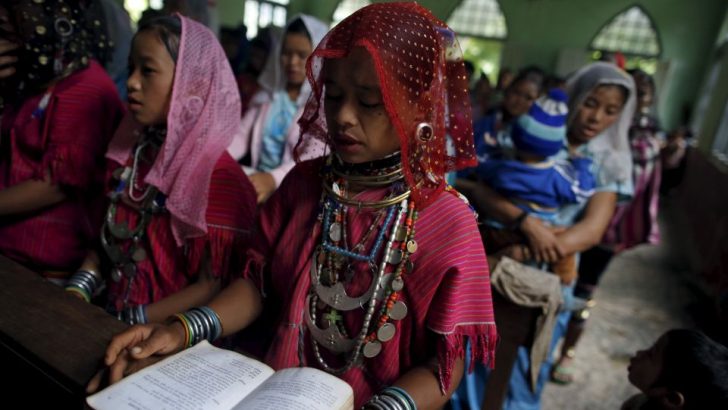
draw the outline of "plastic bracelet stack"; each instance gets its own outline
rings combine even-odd
[[[136,305],[138,306],[129,307],[119,312],[117,316],[118,319],[130,325],[140,324],[144,324],[148,323],[148,318],[147,320],[145,305]]]
[[[185,347],[193,346],[203,340],[207,340],[211,342],[220,337],[223,331],[221,321],[216,312],[208,307],[204,306],[191,309],[184,313],[174,315],[174,319],[178,320],[183,326],[185,330]]]
[[[415,403],[411,396],[402,388],[394,386],[390,386],[381,391],[379,394],[373,396],[363,407],[363,409],[382,410],[416,410],[417,408]]]
[[[98,274],[93,271],[87,270],[79,270],[72,275],[65,286],[65,290],[81,295],[85,301],[90,302],[90,301],[100,284],[101,280]]]

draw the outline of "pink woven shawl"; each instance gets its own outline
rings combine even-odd
[[[156,187],[167,196],[166,206],[172,217],[172,231],[178,246],[182,246],[185,239],[202,236],[207,232],[205,220],[210,180],[216,162],[229,145],[239,124],[240,100],[234,76],[222,48],[213,33],[204,26],[178,14],[182,24],[180,46],[167,121],[167,136],[153,166],[143,181]],[[138,138],[136,131],[143,128],[128,114],[117,131],[109,146],[106,157],[122,164],[126,163]]]

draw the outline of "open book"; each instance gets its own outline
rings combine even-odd
[[[314,368],[288,368],[276,372],[265,364],[237,353],[210,345],[207,341],[202,341],[193,347],[182,351],[129,376],[86,399],[90,407],[99,410],[114,410],[118,409],[153,410],[168,409],[191,410],[195,409],[216,410],[244,409],[275,410],[341,410],[353,408],[353,391],[347,383],[336,377]]]

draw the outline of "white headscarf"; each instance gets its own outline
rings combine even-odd
[[[622,182],[632,178],[632,159],[628,137],[628,133],[636,107],[636,94],[634,81],[630,75],[612,63],[597,62],[583,67],[571,76],[567,82],[567,93],[569,97],[569,115],[568,124],[572,124],[581,105],[589,94],[597,87],[607,85],[618,85],[624,87],[628,92],[627,99],[617,121],[586,144],[587,148],[594,156],[594,160],[602,169],[603,183]]]
[[[291,23],[299,19],[303,22],[310,36],[313,50],[323,38],[329,29],[328,25],[314,17],[303,14],[298,14],[289,20],[284,29],[283,36],[276,46],[271,52],[266,62],[266,64],[258,80],[259,83],[267,92],[269,100],[272,99],[272,94],[277,91],[284,90],[286,85],[286,79],[281,67],[280,61],[282,48],[285,41],[285,35]],[[304,81],[296,104],[299,108],[306,102],[311,91],[310,85],[308,81]],[[266,98],[265,94],[259,93],[255,98]]]

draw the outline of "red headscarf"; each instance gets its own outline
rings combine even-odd
[[[385,107],[400,139],[405,177],[418,208],[422,209],[432,202],[445,187],[444,173],[475,165],[470,106],[465,69],[460,49],[453,32],[429,11],[414,2],[374,4],[355,12],[329,32],[307,61],[307,73],[313,92],[299,121],[302,133],[299,147],[306,138],[317,138],[329,143],[328,128],[323,110],[324,86],[322,70],[325,59],[346,57],[354,46],[364,47],[373,58]],[[418,124],[429,123],[435,132],[426,142],[416,136]],[[451,138],[452,145],[447,148],[446,139]]]

